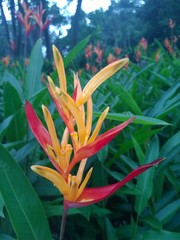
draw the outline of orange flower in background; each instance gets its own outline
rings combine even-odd
[[[49,25],[53,20],[53,16],[49,21],[48,16],[45,21],[44,23],[43,20],[43,16],[46,10],[44,9],[43,8],[42,2],[40,2],[40,4],[39,8],[38,8],[35,10],[33,10],[32,15],[30,17],[35,20],[35,21],[39,27],[40,29],[40,35],[41,37],[42,33]]]
[[[94,45],[90,44],[86,47],[85,52],[85,56],[87,59],[91,57],[93,53],[93,46]]]
[[[91,69],[93,74],[97,72],[98,71],[96,66],[92,66]]]
[[[8,54],[7,56],[2,58],[2,61],[5,66],[8,67],[10,60],[10,56]]]
[[[30,62],[29,58],[25,58],[24,63],[26,67],[28,66]]]
[[[90,70],[90,65],[91,64],[87,63],[85,65],[85,70],[88,71]]]
[[[101,48],[99,41],[97,45],[94,49],[94,51],[97,55],[97,59],[96,60],[98,64],[101,64],[103,56],[103,52],[105,51]]]
[[[145,38],[141,38],[141,40],[139,42],[139,46],[142,47],[145,51],[147,49],[148,43],[146,39]]]
[[[28,36],[33,30],[35,26],[35,24],[33,25],[31,24],[30,19],[30,18],[32,14],[33,10],[28,8],[25,2],[22,2],[21,5],[23,9],[24,13],[24,17],[20,12],[17,13],[17,17],[20,22],[23,26],[25,31],[26,36]]]
[[[141,57],[141,52],[138,48],[135,53],[135,58],[137,62],[139,62]]]
[[[161,55],[160,50],[158,50],[155,55],[154,58],[156,62],[158,62],[160,58]]]
[[[115,54],[118,56],[121,54],[122,50],[121,48],[117,47],[114,49]]]
[[[168,38],[167,37],[164,41],[164,45],[169,53],[172,54],[174,53],[173,47],[172,46]]]
[[[112,54],[110,52],[107,58],[107,60],[108,64],[109,64],[117,60],[117,58]]]

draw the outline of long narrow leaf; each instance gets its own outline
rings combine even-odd
[[[90,36],[87,37],[78,43],[68,54],[64,59],[64,63],[65,69],[69,64],[77,55],[87,44],[89,40]]]
[[[27,75],[25,81],[25,98],[29,100],[34,94],[40,90],[42,86],[41,79],[41,71],[43,63],[42,46],[42,41],[40,38],[36,43],[32,51],[30,58],[30,62],[27,69]]]
[[[154,169],[152,168],[147,172],[139,176],[137,184],[137,188],[139,188],[142,192],[142,194],[136,197],[135,208],[138,214],[139,215],[144,209],[147,205],[147,203],[151,195],[152,191],[153,178],[154,174]],[[153,140],[152,140],[146,155],[146,163],[149,163],[153,159],[157,158],[159,150],[159,145],[158,138],[154,136]]]
[[[119,97],[121,100],[122,102],[123,100],[123,105],[125,104],[130,108],[133,113],[138,115],[142,115],[142,112],[140,108],[137,104],[133,97],[132,97],[130,93],[128,93],[128,91],[122,87],[118,84],[118,85],[114,83],[113,84],[108,82],[107,83],[108,85],[113,91],[114,89],[117,94],[118,92]]]
[[[47,220],[41,203],[31,185],[22,171],[20,167],[5,148],[0,144],[0,190],[2,195],[12,224],[18,239],[19,240],[39,240],[41,239],[52,240]]]
[[[146,231],[143,235],[141,239],[142,240],[179,240],[180,238],[180,233],[178,233],[167,231]]]
[[[147,125],[162,125],[167,126],[165,125],[170,125],[170,124],[162,120],[155,118],[143,116],[136,115],[136,119],[133,122],[133,123]],[[108,119],[119,121],[121,121],[121,122],[126,120],[128,119],[130,119],[128,118],[132,116],[132,114],[126,114],[112,113],[108,113],[107,117],[105,118]],[[100,113],[94,112],[93,111],[94,116],[100,116]]]
[[[25,117],[24,108],[22,108],[22,100],[20,95],[16,88],[10,83],[8,82],[7,81],[4,85],[3,97],[4,101],[4,110],[5,118],[12,116],[11,123],[10,121],[9,125],[6,130],[6,136],[8,140],[10,142],[24,139],[25,133],[25,128],[26,126],[25,121]]]

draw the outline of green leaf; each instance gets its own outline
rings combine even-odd
[[[124,104],[125,104],[130,108],[133,113],[138,115],[142,115],[142,111],[141,110],[134,99],[131,95],[132,94],[129,94],[127,90],[126,90],[122,87],[121,86],[121,85],[113,83],[113,85],[111,82],[107,82],[108,86],[112,89],[114,93],[118,94],[119,97],[123,103]]]
[[[24,108],[21,106],[23,106],[21,97],[15,87],[8,82],[7,81],[4,85],[3,97],[4,99],[4,110],[5,118],[12,116],[11,122],[9,123],[7,128],[6,130],[6,134],[8,141],[13,142],[11,141],[16,141],[21,140],[24,138],[26,129]]]
[[[1,192],[0,193],[0,217],[4,217],[3,209],[4,207],[4,200],[3,200]]]
[[[65,69],[76,56],[77,58],[77,55],[87,44],[90,38],[90,36],[87,37],[78,43],[68,54],[64,59],[64,63]]]
[[[159,100],[160,101],[157,101],[155,105],[150,114],[150,116],[154,117],[155,116],[159,116],[163,114],[165,110],[166,112],[168,107],[168,102],[172,97],[178,89],[180,86],[180,82],[177,82],[177,83],[167,90]]]
[[[51,240],[52,238],[49,229],[48,223],[41,203],[37,195],[20,167],[5,148],[0,144],[0,190],[12,224],[17,236],[18,240],[38,240],[42,239]]]
[[[42,88],[41,77],[41,72],[43,63],[42,46],[42,41],[43,40],[39,39],[34,46],[30,57],[30,62],[27,69],[27,73],[25,81],[25,87],[24,92],[26,100],[27,98],[29,101],[32,96]]]
[[[135,116],[136,116],[135,120],[132,120],[134,121],[130,124],[134,123],[136,124],[151,125],[162,125],[167,126],[165,125],[170,125],[170,124],[162,120],[154,118],[142,116],[136,115],[131,114],[133,113],[126,114],[110,113],[109,112],[106,118],[107,119],[109,119],[118,121],[122,122],[128,120],[130,117]],[[93,111],[94,116],[100,116],[100,113],[94,112]]]
[[[0,234],[0,240],[16,240],[10,236],[4,234]]]
[[[133,136],[132,135],[132,139],[135,151],[139,162],[141,165],[143,163],[145,156],[139,144]]]
[[[154,168],[152,168],[142,174],[138,177],[137,188],[141,190],[143,194],[136,196],[135,205],[136,213],[137,211],[138,215],[142,212],[147,205],[147,203],[152,193],[153,181],[154,172]],[[150,143],[150,145],[146,154],[144,163],[149,163],[154,160],[158,157],[159,149],[159,142],[157,137],[154,137]]]
[[[13,117],[13,115],[10,116],[5,118],[4,120],[0,125],[0,142],[1,142],[6,131],[6,130],[9,126],[9,124],[10,124]]]
[[[118,240],[118,237],[117,237],[115,229],[109,219],[106,217],[105,220],[105,228],[107,239],[108,240]]]
[[[156,218],[161,222],[163,223],[163,224],[168,222],[179,209],[180,203],[180,199],[178,199],[174,201],[167,205],[156,214]]]
[[[3,81],[4,83],[8,82],[15,88],[18,93],[18,95],[22,97],[22,92],[23,92],[22,88],[20,84],[20,80],[19,82],[12,74],[7,71],[6,71],[3,77]]]
[[[167,231],[146,231],[143,235],[141,239],[142,240],[179,240],[180,238],[180,233],[171,232]]]
[[[166,160],[163,162],[162,163],[158,168],[158,172],[160,172],[164,169],[174,160],[173,157],[177,154],[179,154],[180,143],[179,138],[180,140],[180,131],[179,131],[171,137],[163,146],[161,149],[160,154],[160,156],[166,157]]]
[[[173,170],[169,167],[167,167],[165,171],[165,175],[169,181],[173,185],[174,189],[176,189],[178,193],[180,190],[180,183]],[[178,167],[178,172],[179,170],[179,165]]]
[[[157,230],[161,230],[162,229],[162,225],[160,221],[155,217],[151,215],[152,216],[145,217],[143,220],[143,222],[147,223],[149,225],[155,229]]]

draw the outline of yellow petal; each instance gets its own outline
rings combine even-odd
[[[66,78],[64,66],[63,60],[60,53],[57,48],[53,45],[53,53],[54,59],[56,66],[59,78],[59,80],[60,88],[64,90],[66,93]]]
[[[82,90],[80,82],[78,76],[78,74],[74,74],[74,89],[77,88],[76,98],[76,102],[82,94]],[[85,115],[84,106],[85,105],[81,105],[79,109],[80,109],[83,117],[83,119]]]
[[[76,177],[77,179],[78,184],[80,184],[80,182],[81,182],[85,167],[86,166],[87,158],[86,159],[82,159],[80,162],[77,173]]]
[[[61,146],[64,147],[68,142],[69,136],[69,132],[67,127],[66,127],[63,133],[63,136],[61,142]]]
[[[47,179],[51,181],[59,190],[63,195],[67,194],[69,190],[69,187],[67,183],[63,177],[56,171],[50,168],[42,166],[34,165],[30,167],[32,168],[31,169],[38,174]]]
[[[94,141],[98,134],[101,128],[103,122],[106,117],[107,114],[109,110],[109,107],[107,107],[102,113],[98,120],[98,121],[94,130],[91,136],[88,141],[88,143],[90,143]]]
[[[51,78],[48,76],[48,78],[49,86],[53,95],[53,98],[57,99],[56,100],[56,104],[58,104],[58,106],[62,109],[64,113],[67,117],[69,120],[69,112],[67,108],[65,106],[61,100],[59,96],[60,92],[60,88],[56,87],[53,82]]]
[[[42,106],[43,113],[47,124],[48,129],[51,139],[53,148],[57,155],[60,154],[60,144],[58,139],[57,136],[53,121],[50,113],[48,109],[43,105]]]
[[[85,178],[81,184],[78,190],[78,192],[76,196],[76,199],[80,196],[84,189],[87,184],[88,181],[91,176],[93,168],[91,168],[88,172]]]
[[[88,139],[89,136],[91,131],[92,123],[93,108],[92,98],[90,97],[87,102],[87,111],[86,126],[86,133]]]
[[[60,91],[60,97],[63,102],[69,110],[75,119],[77,125],[78,131],[78,135],[81,142],[83,142],[85,140],[86,132],[84,121],[82,116],[81,112],[72,98],[65,92],[61,90]]]
[[[78,106],[80,106],[86,102],[93,93],[98,87],[101,84],[115,73],[125,65],[129,60],[128,58],[125,58],[114,62],[110,64],[104,68],[93,77],[87,84],[83,90],[82,95],[76,102]]]
[[[78,76],[78,74],[74,74],[74,89],[77,88],[77,100],[82,94],[82,90],[80,82]]]

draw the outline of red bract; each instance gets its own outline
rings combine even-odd
[[[154,166],[157,166],[160,162],[164,160],[164,158],[160,158],[148,164],[145,164],[137,168],[128,174],[124,179],[119,182],[106,186],[94,188],[85,188],[81,195],[80,196],[75,202],[72,202],[65,200],[64,205],[65,203],[66,208],[78,207],[82,207],[90,205],[98,202],[110,196],[111,195],[127,183],[145,171]]]
[[[40,120],[36,114],[33,108],[29,102],[27,101],[26,100],[26,105],[25,107],[27,119],[30,127],[34,135],[48,156],[55,168],[61,173],[62,171],[61,169],[51,156],[49,155],[47,147],[50,146],[52,146],[52,142],[49,133]]]
[[[117,126],[102,134],[98,136],[97,137],[94,141],[94,142],[88,144],[78,150],[71,162],[67,171],[70,172],[74,165],[78,162],[83,159],[88,158],[94,155],[98,152],[106,145],[117,135],[127,126],[136,118],[134,117],[131,118],[125,122]]]

